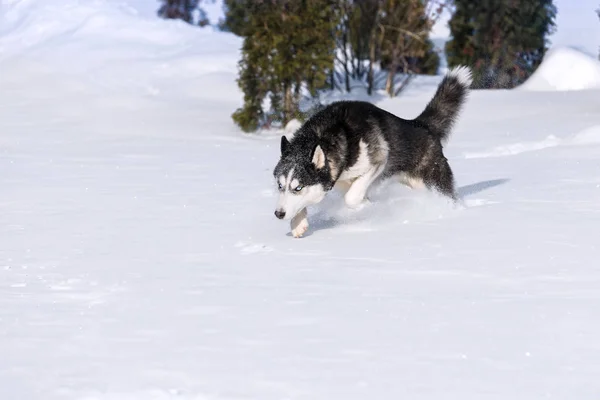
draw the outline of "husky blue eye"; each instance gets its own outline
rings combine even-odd
[[[280,189],[284,188],[283,187],[281,183],[278,183],[278,188]]]
[[[298,192],[302,190],[303,188],[303,186],[297,186],[295,189],[296,192]]]

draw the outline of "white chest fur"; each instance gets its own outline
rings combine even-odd
[[[347,181],[352,180],[363,175],[373,167],[368,155],[368,146],[362,139],[359,143],[359,153],[358,158],[354,164],[343,171],[338,179],[341,181]]]

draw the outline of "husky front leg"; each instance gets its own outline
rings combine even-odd
[[[291,228],[293,237],[298,238],[302,237],[307,230],[309,226],[307,218],[307,209],[303,208],[291,221]]]
[[[337,190],[342,194],[345,195],[348,191],[352,185],[352,181],[348,180],[339,180],[335,183],[334,188]]]
[[[383,165],[377,166],[370,169],[363,175],[355,179],[345,196],[345,202],[348,207],[353,208],[358,208],[367,202],[366,197],[367,191],[370,186],[383,171]]]

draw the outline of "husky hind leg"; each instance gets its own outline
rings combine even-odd
[[[425,185],[422,179],[418,177],[413,176],[403,172],[396,175],[398,182],[412,189],[417,190],[425,188]]]
[[[447,160],[444,158],[439,160],[432,165],[423,178],[423,181],[428,188],[434,189],[456,201],[457,199],[455,188],[453,173]]]

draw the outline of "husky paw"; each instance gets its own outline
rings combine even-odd
[[[308,228],[307,211],[304,207],[291,221],[291,229],[293,237],[298,238],[303,236],[306,232]]]
[[[309,225],[307,219],[304,219],[298,223],[292,230],[292,234],[294,238],[299,238],[301,237],[305,234],[308,229]]]

